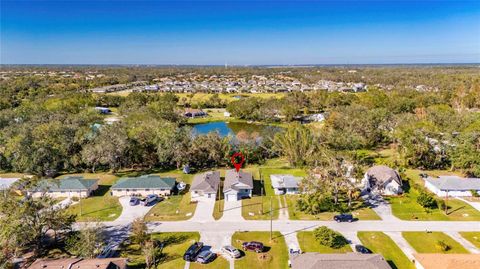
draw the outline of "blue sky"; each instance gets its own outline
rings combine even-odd
[[[43,1],[1,0],[0,62],[4,64],[28,63],[33,64],[223,64],[239,65],[280,64],[361,64],[384,63],[451,63],[480,62],[480,1],[327,1],[166,1],[89,1],[71,0]]]

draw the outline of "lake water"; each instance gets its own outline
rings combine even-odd
[[[218,131],[221,136],[226,136],[230,135],[234,136],[238,134],[239,132],[244,131],[250,135],[257,132],[259,136],[263,136],[267,134],[271,134],[280,131],[281,129],[280,127],[265,125],[245,123],[233,122],[227,122],[221,121],[219,122],[213,122],[201,124],[195,124],[193,127],[193,132],[197,134],[206,134],[214,131]]]

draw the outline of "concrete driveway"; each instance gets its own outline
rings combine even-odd
[[[112,224],[119,225],[125,225],[130,223],[135,219],[144,217],[152,207],[152,206],[147,207],[139,204],[134,206],[130,206],[129,203],[130,197],[128,196],[124,196],[119,198],[119,201],[122,206],[123,209],[121,214],[116,220],[112,222]],[[158,202],[161,203],[163,202]]]
[[[197,202],[197,206],[194,215],[190,220],[190,221],[203,222],[207,222],[214,221],[213,214],[214,207],[215,205],[215,201],[213,200],[202,200]]]
[[[242,201],[240,200],[238,201],[225,201],[224,204],[224,208],[223,215],[221,219],[221,221],[243,221],[244,219],[242,215]]]

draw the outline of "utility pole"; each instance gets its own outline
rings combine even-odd
[[[220,198],[221,200],[220,193],[220,189],[221,181],[219,181],[218,188],[218,210],[219,214],[221,212],[220,205]]]
[[[272,202],[272,196],[270,196],[270,241],[272,240],[273,226],[272,228],[273,224],[273,217]]]
[[[448,190],[446,190],[446,194],[445,205],[445,213],[447,216],[448,212]]]
[[[263,203],[263,187],[261,187],[261,210],[262,216],[264,214]]]

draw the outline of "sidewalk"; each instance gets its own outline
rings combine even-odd
[[[470,242],[464,238],[457,232],[446,232],[447,235],[451,237],[456,241],[458,242],[471,253],[478,254],[480,253],[480,250]]]

